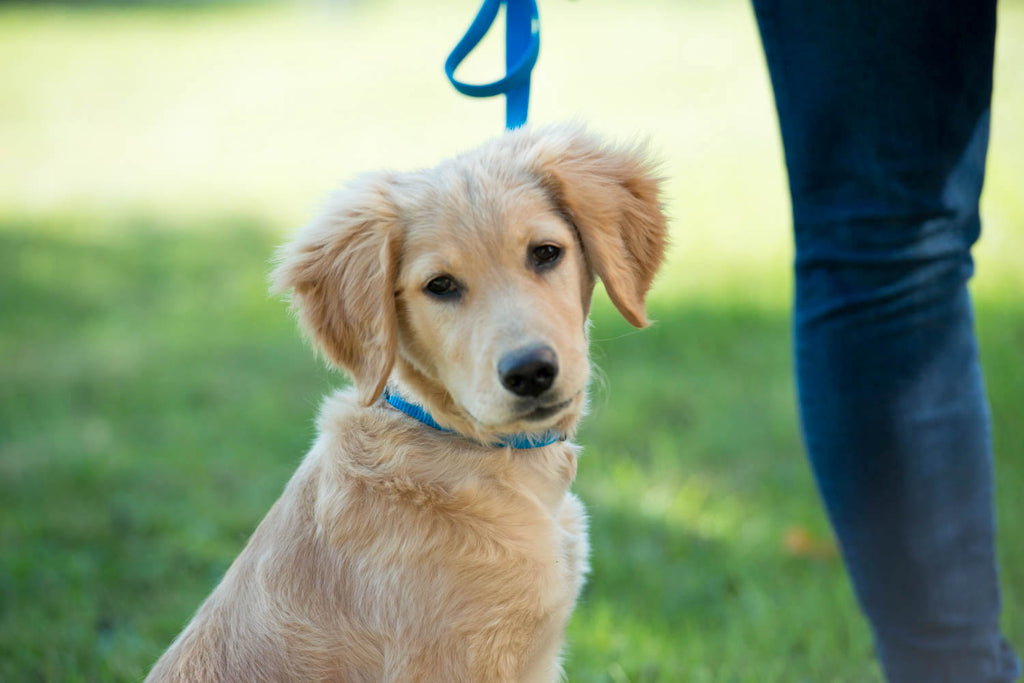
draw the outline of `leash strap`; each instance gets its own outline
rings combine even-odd
[[[539,55],[539,21],[536,0],[485,0],[468,30],[449,55],[445,63],[445,73],[456,90],[471,97],[490,97],[502,94],[506,95],[506,128],[510,130],[520,127],[526,123],[529,103],[530,75]],[[455,78],[455,71],[462,62],[477,46],[491,28],[502,5],[506,7],[506,75],[501,79],[485,84],[469,84]]]

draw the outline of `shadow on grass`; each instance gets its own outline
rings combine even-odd
[[[219,578],[288,479],[312,438],[312,420],[321,396],[343,380],[313,358],[282,303],[267,296],[264,275],[277,238],[270,227],[245,218],[221,218],[187,229],[138,216],[103,232],[115,236],[99,240],[88,224],[69,230],[39,222],[0,221],[0,503],[0,680],[137,681]],[[692,302],[652,308],[658,325],[636,334],[604,303],[595,309],[594,355],[605,376],[579,439],[586,447],[576,488],[590,509],[593,572],[570,631],[570,681],[877,681],[866,636],[836,558],[789,552],[782,541],[793,527],[825,540],[828,534],[796,436],[789,362],[787,313],[733,302],[711,306]],[[1024,307],[978,309],[1000,447],[1001,534],[1007,539],[1024,536],[1024,523],[1010,496],[1024,484],[1024,429],[1013,413],[1024,400],[1019,361],[1024,343]],[[1004,542],[1009,634],[1018,643],[1024,633],[1024,617],[1011,600],[1024,595],[1024,556]]]

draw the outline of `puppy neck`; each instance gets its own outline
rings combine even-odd
[[[434,419],[433,415],[423,406],[404,396],[395,388],[388,386],[384,391],[381,399],[384,403],[435,430],[452,434],[478,441],[478,439],[464,434],[460,434],[457,430],[443,426]],[[524,450],[542,448],[566,440],[567,435],[554,431],[545,431],[538,433],[521,433],[502,436],[483,444],[498,448],[508,448]]]

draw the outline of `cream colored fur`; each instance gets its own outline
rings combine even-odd
[[[575,126],[512,132],[428,171],[365,176],[337,195],[325,211],[282,249],[273,278],[276,291],[289,290],[301,324],[328,359],[350,373],[356,388],[333,395],[322,405],[314,447],[222,581],[149,675],[148,681],[549,682],[559,679],[563,632],[587,572],[586,522],[581,503],[568,489],[576,473],[578,447],[567,441],[523,451],[491,445],[506,434],[555,430],[571,436],[585,407],[588,372],[586,322],[595,275],[601,278],[613,302],[632,325],[645,326],[644,299],[666,245],[656,180],[641,152],[607,147]],[[505,355],[541,343],[557,355],[558,373],[553,385],[539,397],[518,396],[503,387],[496,368]],[[427,408],[451,433],[430,429],[380,400],[385,385]],[[458,297],[438,297],[425,290],[427,283],[443,275],[459,285]],[[561,258],[543,268],[533,261],[538,246],[556,246]]]

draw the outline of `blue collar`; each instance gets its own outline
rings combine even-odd
[[[393,392],[389,389],[385,389],[383,396],[387,403],[398,410],[426,425],[436,430],[447,433],[457,433],[452,430],[441,426],[422,406],[407,401]],[[543,432],[538,434],[532,434],[524,433],[511,435],[491,445],[495,447],[508,447],[518,449],[530,449],[544,447],[564,439],[558,432]]]

